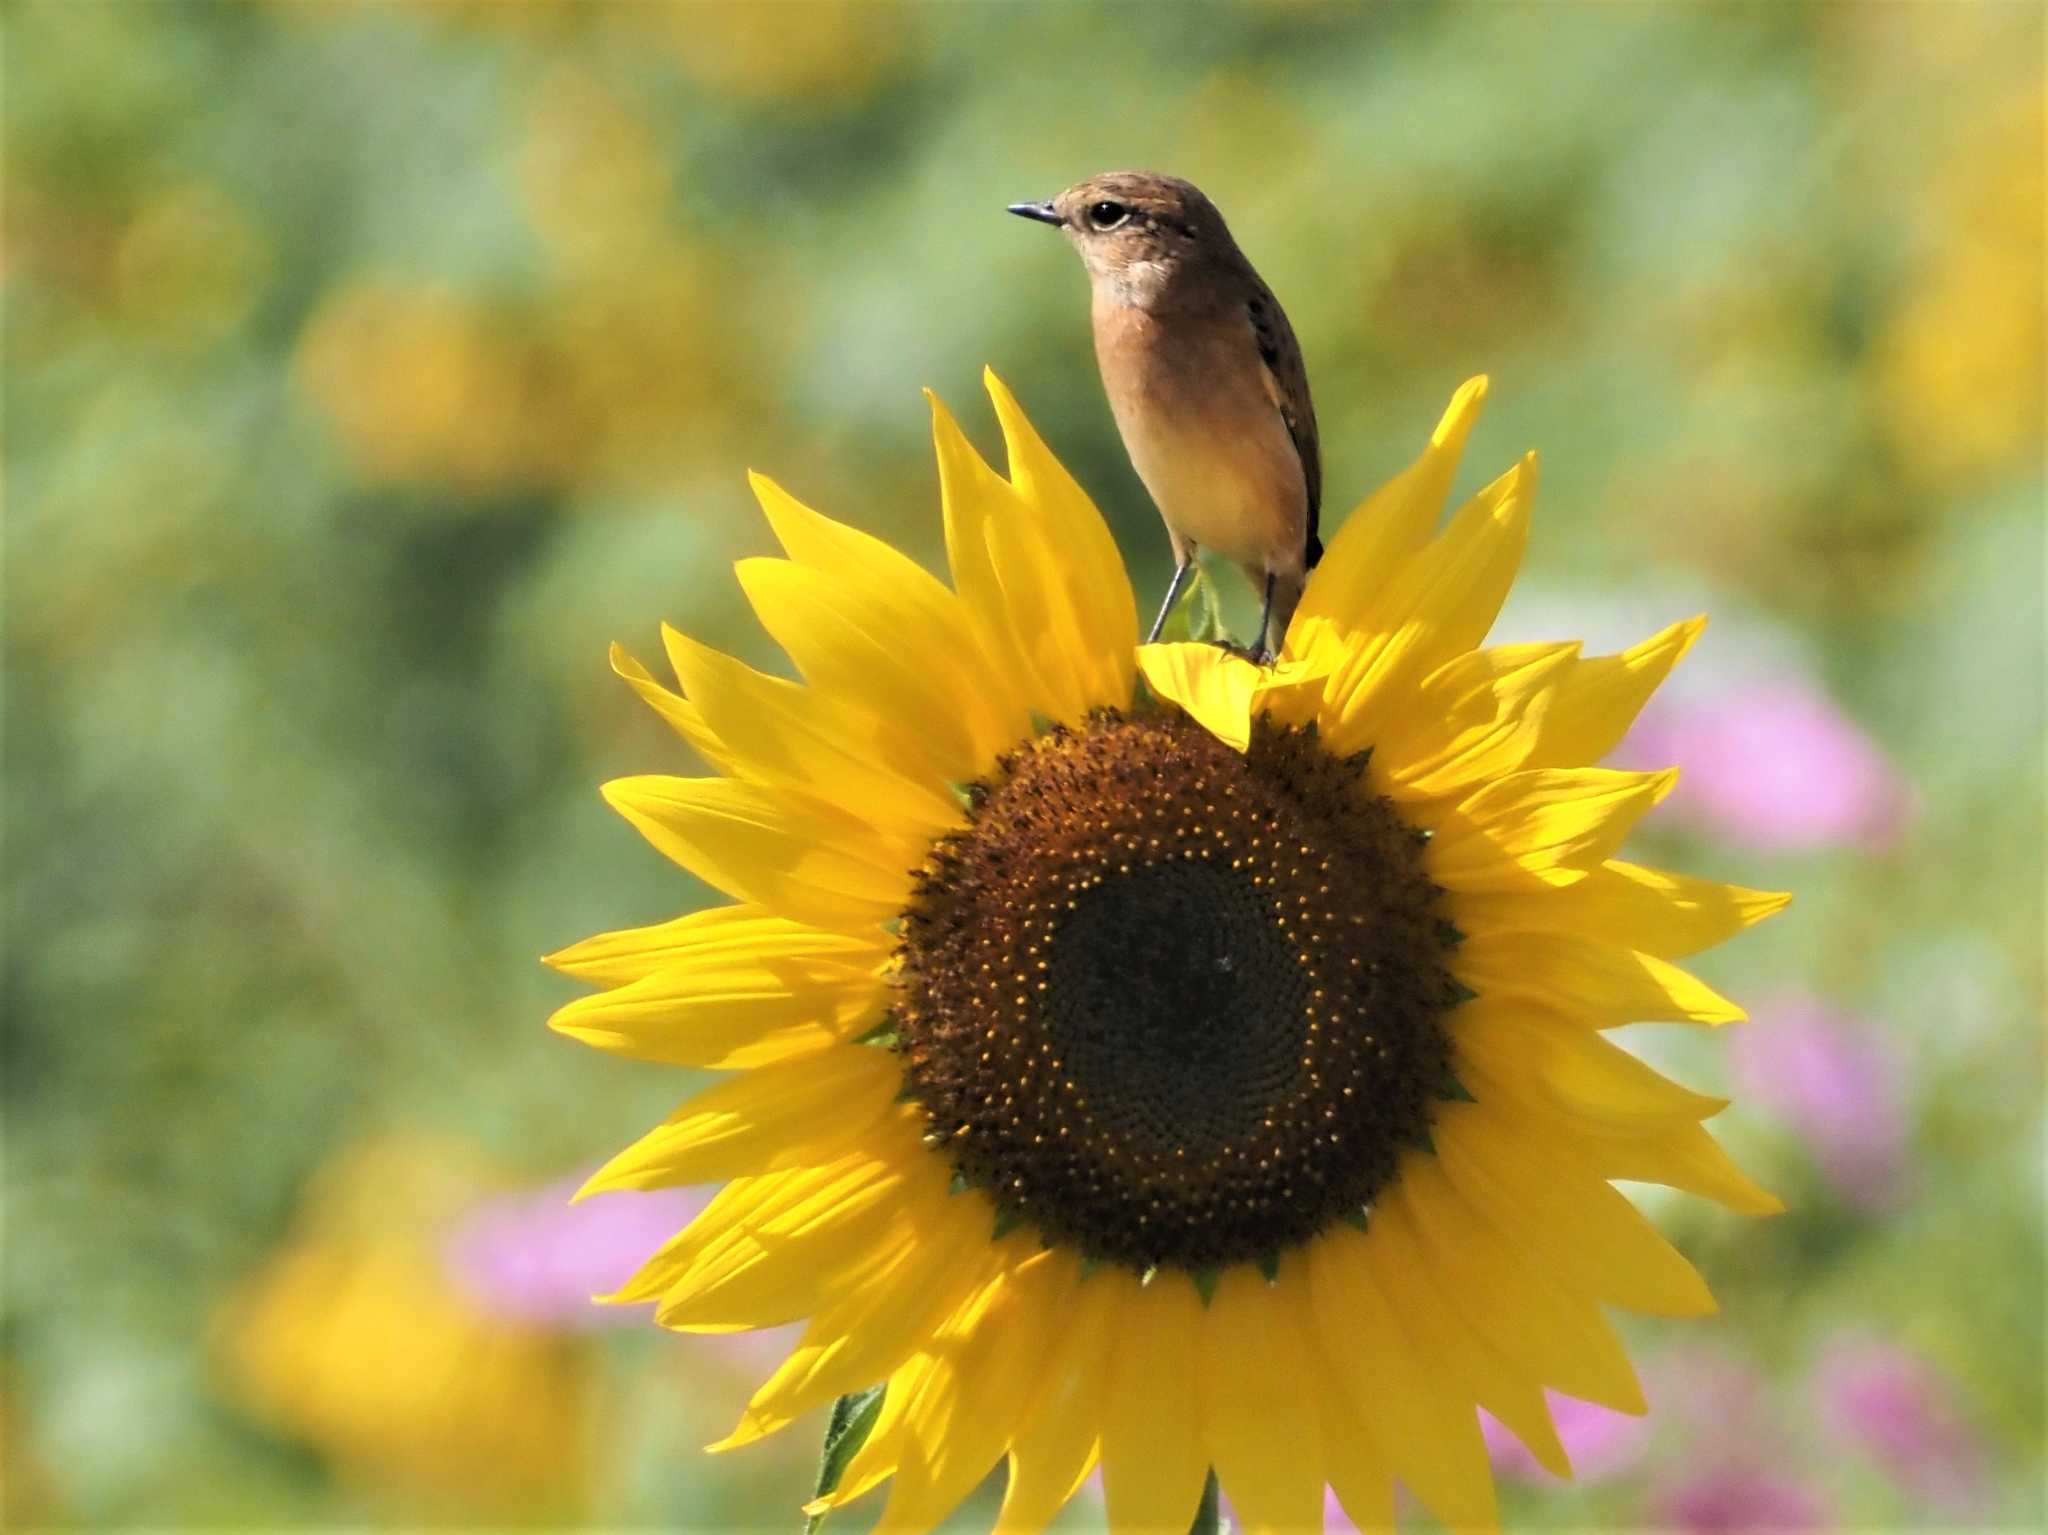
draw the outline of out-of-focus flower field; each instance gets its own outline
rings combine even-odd
[[[1625,1041],[1732,1104],[1714,1128],[1791,1212],[1744,1222],[1682,1197],[1645,1196],[1723,1299],[1719,1319],[1630,1328],[1654,1411],[1647,1425],[1565,1403],[1579,1482],[1554,1483],[1502,1434],[1510,1525],[1670,1528],[2037,1527],[2043,1517],[2043,42],[2038,4],[1591,5],[199,4],[20,0],[5,10],[5,1289],[0,1295],[0,1451],[11,1527],[534,1523],[796,1530],[816,1431],[711,1460],[775,1340],[663,1336],[639,1313],[589,1307],[694,1207],[688,1194],[565,1200],[579,1178],[696,1086],[553,1038],[542,1019],[573,992],[535,957],[589,932],[667,917],[704,897],[598,801],[602,778],[684,768],[681,748],[606,668],[608,641],[654,653],[661,618],[773,668],[728,567],[772,547],[743,475],[758,466],[822,509],[942,559],[923,385],[994,447],[977,373],[994,364],[1111,519],[1150,612],[1168,549],[1102,403],[1072,254],[1001,208],[1120,164],[1180,172],[1210,189],[1293,316],[1315,382],[1331,521],[1416,451],[1459,380],[1494,376],[1461,490],[1539,447],[1546,480],[1508,634],[1615,648],[1700,609],[1714,624],[1622,753],[1687,775],[1642,842],[1649,861],[1798,894],[1792,910],[1704,967],[1754,1018],[1713,1038],[1639,1025]],[[1252,598],[1227,569],[1221,587],[1240,630]],[[993,1485],[957,1521],[987,1528]]]

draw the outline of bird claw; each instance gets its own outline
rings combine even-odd
[[[1275,656],[1263,643],[1250,647],[1227,639],[1217,639],[1210,642],[1226,653],[1248,661],[1257,666],[1269,668],[1275,663]]]

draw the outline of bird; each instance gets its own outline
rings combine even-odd
[[[1145,171],[1115,171],[1089,176],[1047,201],[1010,203],[1007,212],[1059,228],[1077,251],[1091,281],[1093,338],[1105,392],[1130,460],[1166,525],[1176,569],[1146,643],[1155,643],[1194,570],[1196,550],[1205,548],[1241,566],[1264,602],[1252,659],[1267,664],[1281,653],[1289,621],[1322,548],[1318,534],[1321,482],[1318,430],[1301,349],[1281,304],[1238,246],[1214,202],[1187,180]]]

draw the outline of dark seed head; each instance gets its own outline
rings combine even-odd
[[[934,848],[902,927],[897,1022],[907,1081],[960,1175],[987,1192],[1006,1221],[1031,1220],[1048,1239],[1142,1272],[1165,1264],[1198,1271],[1267,1257],[1366,1207],[1390,1177],[1403,1145],[1427,1144],[1431,1105],[1452,1075],[1443,1018],[1460,994],[1444,963],[1456,934],[1440,919],[1414,830],[1361,784],[1357,765],[1328,755],[1309,732],[1261,725],[1242,756],[1178,713],[1100,714],[1078,733],[1056,728],[1006,760],[974,793],[969,825]]]

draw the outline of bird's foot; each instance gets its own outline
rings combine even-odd
[[[1210,642],[1227,653],[1262,667],[1271,667],[1275,660],[1273,653],[1262,643],[1250,647],[1227,639],[1217,639]]]

